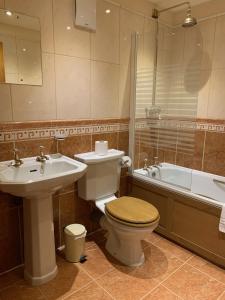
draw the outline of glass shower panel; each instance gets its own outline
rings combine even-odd
[[[190,189],[192,169],[196,167],[196,153],[197,139],[196,122],[198,102],[198,96],[201,78],[200,74],[202,58],[202,41],[198,26],[186,29],[181,27],[173,28],[160,24],[156,31],[156,22],[152,22],[152,30],[136,37],[136,97],[134,146],[135,144],[134,167],[134,172],[139,171],[142,175],[149,176],[162,181]]]

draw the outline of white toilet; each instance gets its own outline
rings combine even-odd
[[[109,253],[123,264],[134,267],[143,264],[145,259],[143,250],[141,244],[141,240],[144,240],[158,225],[160,216],[157,209],[150,204],[140,199],[129,197],[116,198],[115,194],[118,190],[119,186],[121,169],[121,159],[124,155],[124,152],[112,149],[108,151],[108,154],[104,156],[97,155],[93,152],[75,155],[76,159],[88,165],[87,173],[78,181],[78,187],[79,197],[85,200],[91,201],[95,201],[96,206],[103,212],[105,216],[101,218],[100,222],[103,229],[107,230],[107,237],[106,248]]]

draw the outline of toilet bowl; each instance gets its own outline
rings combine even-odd
[[[144,223],[144,219],[142,223],[137,223],[118,219],[111,215],[105,209],[105,216],[101,217],[100,224],[103,229],[107,230],[107,236],[106,248],[109,253],[118,260],[124,264],[128,266],[135,267],[139,266],[143,264],[145,260],[144,253],[142,248],[141,241],[147,238],[158,225],[159,223],[159,215],[157,210],[151,205],[145,202],[144,206],[146,209],[146,204],[149,205],[149,210],[153,209],[156,213],[154,218],[150,222]],[[116,200],[119,203],[120,202],[132,200],[137,201],[143,201],[135,198],[127,197],[123,197]],[[120,211],[121,217],[123,214],[123,210]],[[114,199],[108,203],[113,204]],[[125,214],[127,213],[127,210],[124,210]],[[141,219],[141,215],[139,219]]]
[[[157,209],[149,203],[140,199],[131,197],[124,197],[118,198],[114,195],[118,191],[121,168],[120,161],[124,154],[122,151],[111,149],[106,156],[98,156],[93,152],[76,155],[75,158],[87,164],[88,166],[87,172],[78,182],[78,192],[80,197],[85,200],[94,201],[96,206],[104,215],[100,221],[101,227],[107,231],[106,238],[106,250],[119,261],[127,266],[136,267],[144,263],[145,259],[141,243],[158,225],[160,217]]]

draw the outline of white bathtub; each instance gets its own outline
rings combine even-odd
[[[188,195],[192,197],[200,200],[206,202],[210,202],[216,205],[221,207],[224,202],[225,204],[225,177],[215,175],[208,173],[203,172],[182,167],[175,165],[166,163],[162,163],[158,169],[154,167],[147,171],[142,169],[138,169],[134,170],[133,175],[135,177],[148,182],[152,184],[172,190],[182,194]]]

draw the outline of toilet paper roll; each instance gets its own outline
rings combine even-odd
[[[123,168],[131,167],[132,165],[132,161],[130,157],[128,156],[123,156],[121,159],[121,164]]]
[[[102,156],[107,155],[108,151],[108,141],[96,141],[95,144],[95,154]]]

